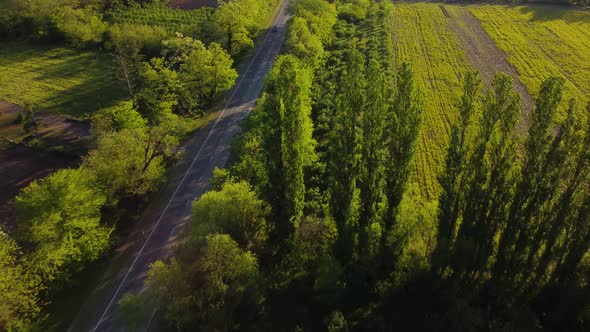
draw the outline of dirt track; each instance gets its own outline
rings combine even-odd
[[[59,169],[78,166],[79,158],[55,152],[35,149],[19,144],[9,144],[5,146],[0,146],[0,226],[10,233],[14,229],[16,218],[12,200],[21,188],[25,187],[32,181],[46,176]],[[88,126],[78,122],[70,121],[57,115],[49,114],[39,114],[39,118],[43,119],[43,124],[39,126],[39,136],[49,146],[54,146],[67,144],[83,150],[89,137]],[[15,123],[16,115],[23,110],[20,106],[0,101],[0,138],[12,141],[19,141],[26,135],[22,129],[22,124]]]
[[[520,124],[520,129],[523,130],[528,121],[528,117],[534,105],[534,99],[528,92],[526,88],[519,79],[517,70],[507,61],[505,53],[500,50],[485,31],[480,22],[466,7],[454,5],[444,5],[440,4],[441,9],[450,20],[452,28],[459,39],[468,58],[473,67],[478,70],[486,86],[489,87],[496,72],[507,72],[514,80],[514,88],[522,97],[521,103],[522,107],[522,120]]]
[[[38,128],[38,137],[44,141],[48,147],[65,144],[82,147],[87,144],[90,135],[88,123],[78,120],[68,118],[57,114],[40,112],[35,115],[40,121]],[[20,106],[2,101],[0,101],[0,136],[10,140],[20,142],[26,135],[22,128],[22,123],[15,122],[19,113],[23,114],[24,110]]]

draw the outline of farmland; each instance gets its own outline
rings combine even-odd
[[[566,78],[566,98],[578,98],[584,103],[588,101],[588,91],[590,91],[590,17],[588,13],[550,7],[523,6],[513,7],[499,6],[481,6],[470,8],[471,12],[481,21],[485,30],[496,43],[506,54],[509,62],[518,70],[520,80],[528,87],[530,94],[535,94],[544,80],[553,75],[558,75]]]
[[[119,83],[114,73],[112,56],[107,54],[98,54],[94,52],[81,51],[54,45],[33,45],[26,43],[12,43],[8,44],[0,44],[0,99],[9,102],[20,105],[29,104],[38,110],[52,112],[77,117],[83,117],[126,96],[126,92]]]
[[[578,98],[580,107],[588,101],[587,93],[590,89],[590,14],[581,12],[551,7],[533,6],[472,5],[468,6],[444,5],[428,3],[403,3],[394,5],[389,20],[395,66],[405,61],[411,64],[422,94],[424,110],[424,123],[418,143],[413,181],[419,184],[422,193],[431,198],[438,193],[437,175],[443,167],[445,148],[448,143],[449,127],[456,117],[456,104],[461,88],[461,75],[471,68],[480,69],[482,78],[488,83],[496,71],[508,72],[516,80],[515,87],[523,97],[523,113],[528,113],[532,107],[531,97],[536,95],[542,82],[552,76],[558,75],[566,79],[565,98]],[[524,132],[526,125],[526,114],[521,122],[520,132]],[[474,28],[473,16],[477,21]]]
[[[159,4],[149,4],[141,6],[137,4],[109,14],[113,23],[118,24],[123,24],[125,23],[134,24],[156,26],[162,27],[168,31],[173,33],[177,31],[185,33],[194,32],[199,30],[201,25],[207,20],[212,11],[211,8],[204,8],[192,10],[183,10],[172,8]]]

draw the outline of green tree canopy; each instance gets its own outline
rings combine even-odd
[[[101,15],[90,8],[75,8],[67,7],[58,7],[52,16],[52,20],[56,27],[72,45],[78,47],[95,45],[102,42],[103,35],[108,28],[108,23],[104,22]]]
[[[29,274],[19,260],[20,253],[17,244],[6,234],[0,229],[0,294],[2,294],[2,299],[0,302],[0,329],[10,331],[16,331],[25,330],[26,325],[40,312],[38,294],[40,287],[38,278]]]
[[[83,164],[95,178],[101,188],[109,195],[109,199],[115,199],[120,196],[131,195],[143,195],[155,189],[164,179],[165,168],[163,158],[173,156],[179,143],[179,138],[184,134],[185,128],[181,120],[178,116],[171,113],[170,107],[162,106],[166,110],[157,119],[158,124],[150,127],[129,128],[118,131],[106,133],[98,138],[97,148],[91,151],[84,159]]]
[[[336,6],[332,3],[321,0],[297,0],[293,1],[290,1],[288,11],[291,15],[305,19],[309,26],[310,31],[315,35],[319,37],[322,42],[325,42],[331,39],[331,31],[337,20],[337,13]]]
[[[151,265],[146,284],[148,288],[148,295],[157,301],[167,321],[172,322],[178,329],[187,328],[197,328],[205,330],[230,330],[236,328],[236,318],[256,310],[259,301],[258,282],[258,266],[256,258],[249,252],[243,251],[229,235],[223,234],[213,234],[206,237],[206,241],[195,261],[186,262],[186,265],[174,260],[167,264],[159,261]]]
[[[28,257],[30,268],[43,278],[44,282],[63,281],[67,280],[71,273],[79,269],[84,262],[95,260],[109,247],[112,228],[101,225],[100,220],[100,211],[106,201],[106,197],[92,186],[91,176],[85,169],[65,169],[57,172],[41,180],[35,181],[21,191],[16,198],[16,203],[23,240],[34,245],[34,249]]]
[[[321,39],[310,31],[307,21],[303,18],[299,17],[295,17],[290,21],[285,44],[285,46],[288,52],[294,55],[313,67],[317,66],[322,58],[324,57],[324,48]]]
[[[97,136],[126,129],[145,129],[147,124],[146,121],[138,112],[134,106],[132,101],[123,101],[111,107],[100,110],[92,116],[92,133]]]
[[[234,183],[230,181],[225,183],[220,191],[211,191],[205,194],[193,204],[193,219],[194,229],[191,236],[201,237],[203,241],[207,233],[216,232],[228,234],[243,248],[247,250],[259,250],[264,244],[268,235],[268,226],[266,220],[269,216],[269,208],[266,203],[259,199],[256,194],[246,182]]]
[[[253,36],[262,26],[262,19],[268,13],[270,8],[266,2],[258,0],[232,0],[228,1],[219,1],[216,9],[211,19],[213,24],[214,32],[217,36],[216,40],[226,49],[229,54],[234,55],[238,54],[248,48],[253,47]]]

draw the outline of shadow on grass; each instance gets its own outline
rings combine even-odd
[[[552,3],[539,2],[526,5],[522,5],[520,8],[521,13],[526,14],[532,14],[532,18],[531,21],[549,21],[561,19],[571,23],[582,22],[590,23],[590,12],[566,3]]]
[[[0,96],[8,101],[20,104],[31,103],[37,106],[38,110],[59,113],[63,113],[73,116],[82,117],[92,113],[103,107],[108,107],[129,96],[123,85],[116,77],[115,70],[115,64],[111,55],[65,48],[60,45],[33,44],[21,43],[0,44],[0,68],[5,74],[0,84]]]

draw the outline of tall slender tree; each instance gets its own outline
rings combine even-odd
[[[387,88],[386,79],[380,64],[375,60],[370,60],[367,72],[367,81],[371,83],[367,85],[367,99],[362,115],[362,139],[359,181],[360,193],[360,209],[359,224],[360,232],[359,245],[361,253],[367,254],[369,250],[369,228],[371,224],[378,221],[378,208],[383,196],[385,148],[385,130],[387,114]]]
[[[293,221],[299,220],[303,214],[305,194],[304,168],[312,164],[316,159],[314,148],[316,144],[312,137],[313,127],[310,116],[311,108],[310,92],[311,86],[311,73],[297,58],[291,55],[286,55],[278,59],[267,81],[267,89],[268,93],[263,100],[260,110],[269,121],[264,140],[265,147],[269,153],[276,191],[282,197],[279,206],[275,206],[282,218]]]
[[[389,125],[387,128],[387,135],[389,139],[388,146],[388,150],[389,154],[386,160],[386,188],[387,204],[388,208],[386,218],[386,231],[390,230],[394,223],[396,214],[408,181],[410,176],[411,166],[414,155],[416,143],[421,127],[423,109],[419,101],[417,88],[415,87],[413,74],[409,64],[405,63],[400,66],[397,76],[397,84],[396,95],[389,112]]]
[[[492,87],[485,96],[483,100],[483,111],[475,139],[472,153],[467,166],[467,188],[466,201],[462,215],[462,221],[458,234],[454,260],[452,265],[454,270],[459,273],[466,273],[466,277],[475,278],[484,273],[494,249],[494,239],[499,229],[506,220],[509,205],[513,190],[512,185],[515,174],[514,166],[517,162],[517,137],[515,128],[520,115],[520,96],[513,89],[512,77],[501,72],[494,77]]]
[[[336,108],[329,137],[329,147],[327,163],[329,178],[330,205],[338,230],[337,253],[341,260],[349,265],[354,247],[354,226],[353,215],[357,212],[354,203],[354,195],[357,190],[356,183],[358,178],[359,152],[359,115],[365,104],[365,92],[366,82],[364,76],[364,58],[357,49],[351,49],[347,55],[347,67],[343,70],[336,102]]]
[[[574,197],[579,187],[584,181],[584,174],[587,170],[583,156],[575,157],[580,146],[580,130],[576,113],[575,102],[571,99],[567,112],[566,119],[558,126],[558,131],[546,158],[546,166],[556,169],[550,173],[552,182],[561,188],[552,192],[555,197],[548,207],[547,213],[537,219],[538,226],[533,236],[527,256],[525,268],[528,272],[528,281],[535,281],[529,284],[529,294],[532,294],[543,285],[542,279],[546,274],[548,266],[553,258],[556,249],[555,246],[563,230],[567,217],[575,207],[576,201]]]
[[[524,147],[524,158],[519,180],[508,217],[508,224],[505,229],[500,240],[499,249],[494,269],[497,276],[501,278],[512,276],[524,258],[529,240],[534,234],[536,217],[540,214],[545,204],[552,194],[557,189],[546,174],[551,170],[546,167],[545,159],[553,141],[552,128],[557,108],[562,99],[564,84],[564,79],[554,77],[543,83],[533,111],[531,115],[530,125]]]
[[[445,171],[438,177],[442,190],[439,200],[437,245],[433,254],[433,265],[437,270],[445,266],[453,245],[462,205],[464,201],[464,189],[465,185],[464,172],[469,150],[468,146],[467,131],[477,107],[477,101],[481,87],[481,80],[477,71],[470,71],[464,78],[463,94],[458,105],[459,115],[458,122],[452,126],[450,143],[448,147]]]

